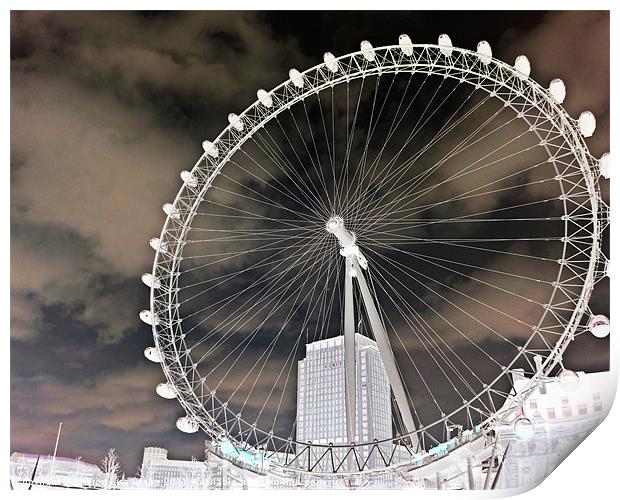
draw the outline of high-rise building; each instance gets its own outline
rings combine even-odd
[[[347,443],[347,428],[345,390],[344,336],[317,341],[306,345],[306,356],[298,365],[297,410],[297,425],[296,436],[298,441],[316,444],[328,444],[341,445]],[[376,344],[371,338],[355,333],[356,385],[355,443],[366,443],[392,438],[392,413],[390,399],[390,387],[386,371]],[[371,455],[367,465],[371,468],[382,466],[379,452],[371,453],[372,446],[358,448],[358,454],[364,458]],[[381,444],[382,452],[390,453],[391,443]],[[328,469],[331,465],[331,458],[320,465],[319,469]]]

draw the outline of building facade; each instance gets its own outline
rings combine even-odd
[[[88,463],[78,459],[72,459],[63,457],[41,456],[26,453],[14,452],[10,458],[10,476],[11,484],[14,489],[66,488],[97,489],[104,487],[105,475],[97,465]]]
[[[345,388],[344,335],[318,341],[306,345],[306,357],[298,363],[297,409],[296,437],[298,441],[329,445],[347,445],[347,435]],[[355,443],[365,443],[393,438],[390,387],[386,372],[376,343],[371,339],[356,332],[355,337],[356,380],[356,398]],[[371,445],[357,448],[359,459],[368,460],[368,467],[373,468],[382,466],[380,454]],[[330,456],[317,465],[317,469],[327,471],[332,468]],[[334,448],[334,456],[342,461],[347,450]],[[380,445],[388,454],[391,450],[391,442]]]
[[[172,460],[168,459],[168,450],[157,447],[146,447],[144,451],[141,473],[141,484],[143,488],[152,489],[206,489],[208,486],[208,480],[209,472],[207,467],[204,462],[196,460],[187,461],[183,460]]]
[[[614,382],[610,372],[588,373],[578,372],[578,382],[572,387],[563,387],[559,379],[551,379],[542,384],[532,392],[520,410],[521,416],[530,419],[533,424],[533,436],[528,439],[522,439],[517,436],[512,426],[500,426],[496,428],[502,447],[509,447],[504,465],[498,481],[497,488],[514,488],[533,487],[545,479],[600,423],[608,413],[614,395]],[[513,376],[513,381],[516,391],[521,390],[527,386],[530,379],[516,372]]]

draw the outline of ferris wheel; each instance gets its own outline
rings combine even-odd
[[[609,319],[592,313],[587,304],[595,284],[607,275],[608,262],[601,248],[609,211],[600,196],[599,177],[609,177],[609,155],[595,159],[583,140],[593,134],[596,120],[588,110],[573,120],[561,106],[567,92],[562,81],[555,78],[546,89],[530,78],[530,62],[521,55],[512,66],[493,58],[489,43],[482,41],[474,51],[453,47],[448,35],[441,35],[436,45],[414,43],[403,34],[396,45],[376,48],[364,40],[360,51],[338,57],[326,52],[324,62],[302,72],[291,68],[289,79],[270,91],[258,90],[257,100],[241,113],[228,115],[229,124],[216,139],[202,143],[204,151],[192,169],[181,172],[182,186],[173,202],[162,206],[167,217],[160,236],[149,241],[156,252],[152,272],[141,277],[151,291],[150,308],[139,315],[152,328],[155,346],[144,351],[148,359],[161,363],[166,379],[156,390],[163,397],[178,400],[186,413],[176,424],[184,432],[204,431],[223,455],[252,470],[271,468],[321,474],[365,474],[403,465],[424,465],[499,423],[515,422],[515,429],[529,426],[516,410],[541,379],[558,376],[566,385],[576,384],[578,376],[563,366],[562,355],[570,341],[587,330],[600,337],[609,333]],[[531,376],[530,389],[514,392],[511,377],[517,372]]]

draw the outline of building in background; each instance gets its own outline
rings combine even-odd
[[[193,459],[189,461],[185,460],[174,460],[168,459],[168,450],[157,447],[146,447],[144,451],[141,473],[141,487],[148,489],[206,489],[208,485],[208,470],[204,462]]]
[[[492,433],[475,435],[452,453],[439,456],[427,466],[400,473],[381,473],[356,482],[337,477],[291,473],[270,468],[268,462],[259,465],[248,462],[252,458],[243,454],[243,449],[221,440],[205,442],[205,460],[169,460],[166,448],[145,447],[140,478],[124,478],[117,483],[116,489],[258,489],[263,488],[282,489],[411,488],[449,489],[532,488],[545,479],[606,416],[613,401],[616,378],[609,372],[587,374],[579,371],[577,383],[562,384],[558,378],[549,378],[533,391],[520,410],[520,416],[532,420],[532,432],[525,436],[516,434],[513,425],[497,425]],[[302,430],[315,439],[329,439],[329,435],[319,434],[327,430],[334,433],[334,439],[344,433],[344,424],[339,419],[344,411],[344,402],[338,401],[338,392],[344,385],[337,375],[337,366],[342,367],[342,337],[310,344],[303,368],[303,377],[297,391],[304,389],[303,411],[317,403],[324,419],[333,421],[326,427],[312,421]],[[17,489],[60,489],[99,489],[104,487],[105,475],[98,466],[79,460],[14,452],[10,459],[11,487]],[[358,386],[358,430],[365,439],[372,439],[370,432],[386,432],[372,413],[375,408],[383,418],[392,413],[385,406],[390,400],[367,387],[373,379],[389,395],[389,387],[373,341],[359,336],[357,340]],[[313,398],[312,390],[328,391],[330,377],[334,377],[332,391],[323,406]],[[512,380],[519,393],[529,386],[531,380],[516,370]],[[498,436],[497,453],[492,452],[495,448],[494,435]],[[327,380],[315,383],[314,376]]]
[[[301,442],[310,441],[314,444],[347,444],[347,434],[345,388],[344,335],[306,344],[306,357],[298,362],[297,413],[296,439]],[[356,332],[355,337],[356,378],[356,401],[355,442],[362,443],[393,438],[390,387],[385,368],[376,343],[371,339]],[[371,453],[368,465],[373,468],[381,466],[379,453]],[[359,456],[365,460],[371,450],[369,446],[358,448]],[[327,471],[332,464],[327,462],[319,464],[319,469]],[[387,453],[391,452],[392,444],[389,442],[382,445]],[[334,452],[341,460],[346,451],[340,450]]]
[[[536,388],[527,399],[521,409],[522,416],[529,419],[533,425],[533,435],[528,439],[519,438],[512,426],[500,426],[496,427],[501,445],[508,448],[506,459],[498,479],[497,488],[518,488],[533,487],[541,482],[600,424],[607,414],[613,401],[615,384],[610,372],[589,373],[577,372],[578,382],[563,385],[557,378],[550,379]],[[514,373],[513,380],[515,390],[520,391],[529,385],[530,379],[519,373]]]
[[[10,458],[10,481],[13,489],[69,488],[86,489],[98,489],[104,487],[105,475],[97,465],[91,464],[78,459],[73,459],[62,457],[53,457],[49,455],[41,456],[27,453],[13,452]]]

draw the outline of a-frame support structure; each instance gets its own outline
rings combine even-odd
[[[357,282],[362,302],[382,360],[386,369],[388,380],[404,425],[406,433],[413,432],[416,428],[404,385],[399,372],[386,330],[375,301],[364,275],[367,270],[367,262],[355,242],[355,235],[345,228],[343,220],[339,217],[333,217],[327,222],[326,229],[336,237],[342,247],[340,253],[346,260],[345,268],[344,315],[345,379],[347,435],[348,440],[351,444],[355,439],[356,417],[356,372],[355,329],[353,285],[354,277]],[[417,448],[418,443],[417,436],[413,433],[411,440],[412,448]]]

